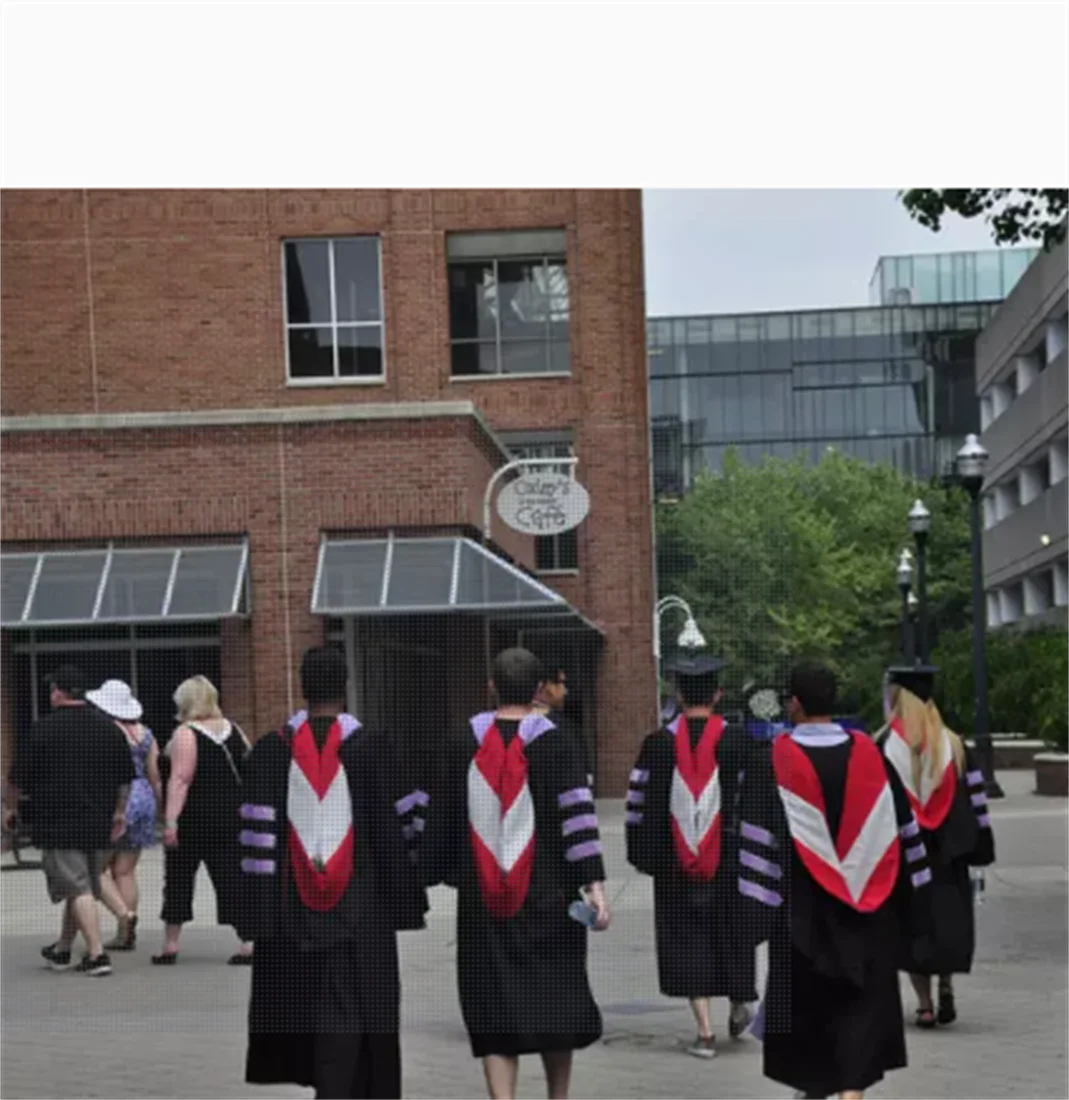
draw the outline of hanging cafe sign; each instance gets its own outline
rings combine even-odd
[[[502,520],[513,529],[528,535],[550,535],[564,532],[576,527],[587,517],[590,505],[589,495],[584,487],[570,475],[561,473],[532,471],[523,475],[504,486],[497,498],[497,510]]]

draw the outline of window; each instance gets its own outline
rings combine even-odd
[[[351,237],[284,241],[285,304],[288,376],[291,382],[380,381],[384,378],[384,350],[381,285],[380,240],[376,237]]]
[[[537,536],[535,540],[536,569],[543,572],[570,571],[579,569],[578,536],[578,527],[556,535]],[[531,434],[525,438],[507,433],[506,441],[514,458],[568,458],[574,455],[574,449],[569,437],[556,433]],[[571,466],[542,466],[531,468],[537,471],[571,474]]]
[[[451,235],[447,240],[452,375],[458,377],[570,373],[570,302],[564,230]]]

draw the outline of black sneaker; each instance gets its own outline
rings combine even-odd
[[[91,959],[88,955],[84,956],[81,962],[74,968],[77,973],[83,973],[92,976],[102,976],[112,974],[112,968],[110,958],[105,952],[100,955]]]
[[[63,951],[58,949],[57,943],[41,948],[41,956],[52,970],[59,971],[70,969],[72,965],[70,949]]]

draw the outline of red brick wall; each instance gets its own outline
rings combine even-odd
[[[657,714],[651,628],[653,589],[640,194],[626,191],[5,191],[0,198],[0,261],[4,266],[0,341],[4,370],[2,415],[256,407],[467,399],[498,429],[572,428],[593,511],[580,532],[580,576],[549,580],[605,631],[607,644],[599,686],[601,790],[620,795],[639,739]],[[457,428],[434,419],[417,429],[361,425],[380,445],[363,453],[369,474],[351,453],[340,456],[354,425],[321,427],[315,433],[276,429],[220,430],[232,443],[204,454],[201,432],[157,446],[150,431],[29,441],[9,434],[4,444],[4,537],[59,539],[145,533],[254,530],[252,561],[257,620],[251,643],[258,698],[283,652],[259,616],[279,613],[282,548],[269,532],[279,512],[279,438],[283,438],[289,522],[309,534],[287,552],[291,641],[295,653],[317,626],[307,615],[312,543],[329,493],[329,517],[341,527],[426,523],[441,510],[481,527],[482,487],[494,462],[487,444],[450,451],[441,440]],[[572,377],[529,380],[451,381],[445,233],[453,230],[563,227],[567,233],[572,319]],[[381,235],[387,380],[371,386],[286,386],[280,241],[291,236]],[[520,558],[527,544],[495,524],[495,539]],[[221,492],[219,459],[240,452]],[[29,446],[44,460],[19,460]]]

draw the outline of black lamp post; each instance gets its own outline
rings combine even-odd
[[[919,498],[914,504],[908,515],[908,525],[916,544],[918,571],[918,589],[919,605],[918,609],[917,652],[920,664],[929,665],[930,649],[927,591],[926,547],[931,524],[931,514]]]
[[[901,646],[903,659],[906,664],[914,664],[914,651],[910,618],[910,591],[912,582],[913,570],[908,549],[903,549],[896,570],[896,582],[900,590],[902,602],[901,619],[901,629],[902,633]]]
[[[975,737],[984,773],[988,798],[1000,798],[1005,796],[995,777],[993,748],[988,727],[987,673],[986,668],[986,617],[984,605],[980,496],[989,455],[975,434],[969,434],[955,459],[959,480],[970,496],[971,532],[972,596],[974,680],[976,718],[975,723]]]

